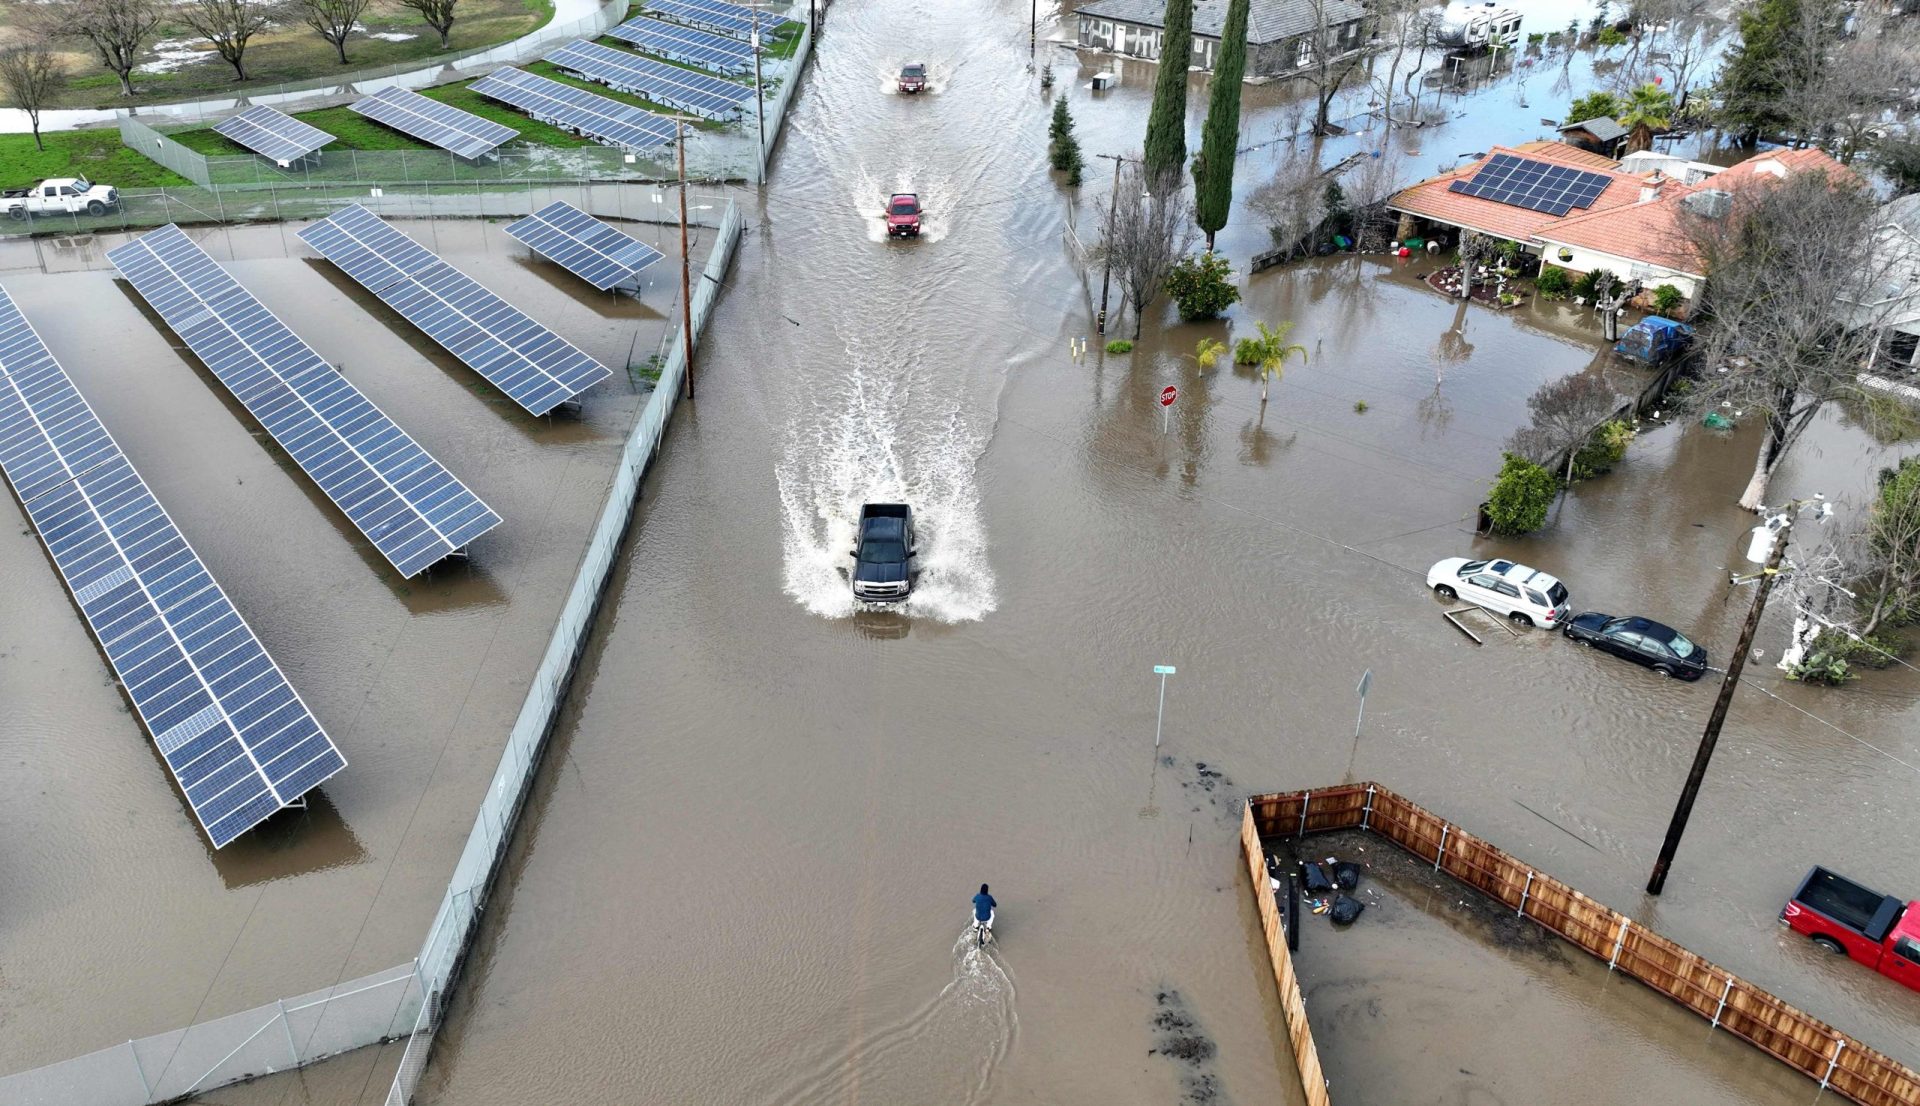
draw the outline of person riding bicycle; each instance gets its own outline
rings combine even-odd
[[[986,930],[991,931],[995,914],[996,902],[990,894],[988,885],[983,882],[977,895],[973,897],[973,913],[976,924]]]

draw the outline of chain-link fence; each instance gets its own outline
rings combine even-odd
[[[418,1021],[422,993],[414,964],[404,964],[348,982],[174,1031],[149,1036],[19,1074],[0,1077],[0,1102],[10,1106],[150,1106],[273,1072],[298,1067],[338,1053],[407,1034]]]

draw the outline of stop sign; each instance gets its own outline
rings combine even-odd
[[[1169,385],[1162,389],[1159,399],[1160,406],[1169,407],[1174,404],[1177,399],[1178,391],[1175,386]]]

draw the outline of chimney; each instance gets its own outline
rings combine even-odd
[[[1653,202],[1659,197],[1660,190],[1666,179],[1660,170],[1656,169],[1641,186],[1638,202],[1642,204]]]

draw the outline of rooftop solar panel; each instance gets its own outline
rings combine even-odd
[[[641,108],[507,66],[471,84],[472,91],[515,107],[541,120],[548,121],[605,144],[635,151],[645,150],[669,143],[675,138],[676,124]]]
[[[171,328],[404,577],[410,578],[468,545],[502,520],[177,227],[170,225],[109,251],[108,258]]]
[[[756,22],[764,34],[789,20],[774,14],[719,0],[645,0],[644,7],[647,11],[693,26],[708,28],[741,38],[748,38]]]
[[[213,845],[218,849],[343,769],[346,761],[8,294],[0,287],[0,464],[172,775]]]
[[[506,227],[505,232],[603,291],[632,282],[638,272],[662,258],[662,253],[563,201],[558,201]]]
[[[574,40],[546,55],[546,61],[613,88],[642,96],[649,100],[711,118],[723,118],[740,112],[744,101],[753,96],[753,90],[743,85],[591,42]]]
[[[285,167],[311,154],[335,140],[334,136],[266,105],[257,105],[240,114],[222,121],[213,128],[215,132]]]
[[[640,16],[607,30],[607,34],[655,55],[724,72],[744,73],[752,69],[754,61],[754,48],[740,39]]]
[[[1453,181],[1449,186],[1450,191],[1563,217],[1572,208],[1589,208],[1611,182],[1608,176],[1551,162],[1528,159],[1506,154],[1495,154],[1470,179]]]
[[[519,134],[514,129],[433,100],[409,90],[390,87],[350,104],[351,110],[430,144],[438,146],[470,160],[482,157]]]
[[[302,239],[534,415],[543,414],[611,375],[611,371],[359,205],[351,205],[299,232]]]

